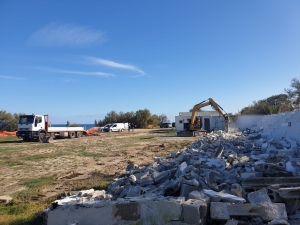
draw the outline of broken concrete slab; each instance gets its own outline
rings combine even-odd
[[[251,204],[254,205],[264,206],[265,210],[264,208],[265,215],[262,215],[263,220],[267,221],[271,221],[275,219],[287,219],[287,215],[286,211],[285,204],[281,203],[272,203],[271,200],[268,195],[266,189],[262,189],[248,194],[248,199]]]
[[[216,197],[221,198],[219,199],[225,202],[236,203],[242,203],[247,201],[244,198],[238,197],[234,195],[224,193],[216,192],[212,190],[205,190],[204,188],[203,193],[211,197]]]

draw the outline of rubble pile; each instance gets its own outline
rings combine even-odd
[[[48,213],[56,207],[74,204],[85,204],[90,206],[92,202],[99,208],[103,207],[104,202],[112,204],[112,211],[117,210],[114,219],[124,222],[114,224],[127,224],[126,221],[142,221],[146,224],[252,224],[260,225],[267,224],[300,224],[300,172],[299,144],[287,137],[280,140],[267,139],[258,133],[244,132],[226,133],[219,130],[203,137],[188,147],[177,152],[172,153],[165,158],[159,157],[155,158],[153,163],[142,168],[134,164],[130,164],[126,169],[126,173],[111,183],[106,191],[86,190],[58,201],[45,213]],[[155,223],[143,218],[157,216],[157,214],[150,214],[145,209],[151,205],[158,202],[172,208],[172,213],[168,212],[169,218],[162,223],[158,219]],[[126,210],[117,208],[122,204],[126,205]],[[178,209],[178,215],[174,212]]]

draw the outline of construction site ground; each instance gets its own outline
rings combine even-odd
[[[39,189],[34,196],[30,196],[31,201],[44,201],[49,198],[54,197],[66,192],[70,192],[73,194],[82,189],[92,188],[101,189],[111,182],[114,178],[124,173],[128,164],[133,163],[141,167],[152,163],[154,157],[165,157],[170,153],[181,149],[189,145],[200,137],[176,137],[176,131],[173,129],[135,129],[134,131],[114,132],[101,132],[99,136],[89,136],[80,138],[68,139],[54,139],[51,143],[26,142],[12,137],[7,139],[0,138],[0,187],[1,195],[7,195],[14,196],[36,185]]]

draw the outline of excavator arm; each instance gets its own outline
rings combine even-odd
[[[194,124],[196,117],[198,110],[206,106],[211,105],[211,107],[224,117],[225,121],[225,130],[228,131],[229,118],[227,113],[223,110],[221,106],[220,106],[211,98],[209,98],[209,99],[199,103],[194,106],[192,110],[192,115],[190,123],[190,129],[191,131],[196,130],[201,130],[201,128],[195,128],[195,124]]]

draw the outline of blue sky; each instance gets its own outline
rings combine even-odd
[[[300,76],[300,1],[296,0],[196,0],[186,1],[180,0],[148,1],[134,0],[65,1],[1,0],[0,5],[0,82],[1,86],[0,109],[13,113],[21,113],[50,114],[52,123],[93,123],[95,119],[100,120],[111,110],[127,112],[148,108],[152,114],[166,114],[172,123],[177,113],[187,111],[204,99],[213,98],[228,113],[235,113],[257,100],[283,93],[285,88],[289,88],[292,78]],[[210,106],[203,109],[210,110]]]

